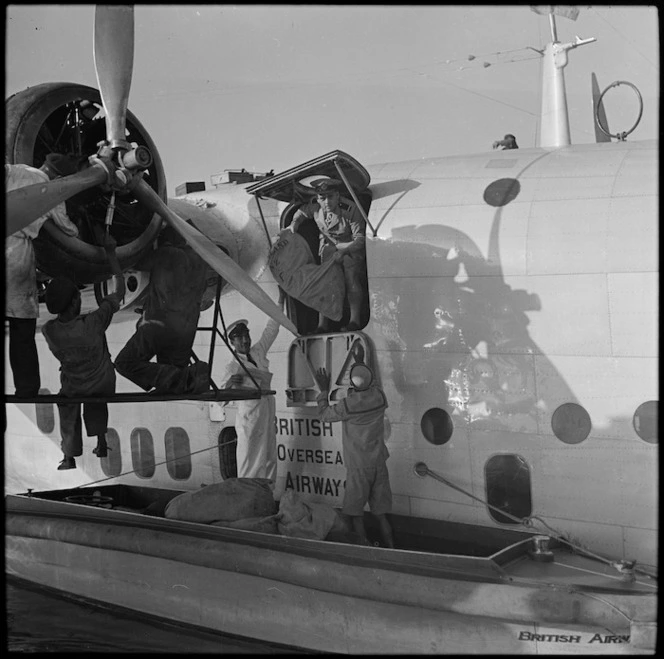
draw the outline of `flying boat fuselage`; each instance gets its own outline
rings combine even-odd
[[[523,149],[369,166],[371,178],[367,236],[368,322],[360,333],[305,338],[322,360],[326,341],[334,363],[341,363],[358,340],[370,355],[388,399],[386,430],[395,513],[489,525],[515,525],[486,503],[518,518],[541,517],[556,530],[579,537],[594,550],[655,565],[657,541],[657,214],[657,142],[622,143],[542,149]],[[104,466],[86,450],[76,474],[56,472],[59,437],[53,406],[17,405],[8,407],[8,426],[23,436],[20,454],[11,458],[23,485],[67,487],[119,474],[124,482],[195,488],[227,476],[235,406],[195,401],[110,405],[110,435],[117,438],[115,461]],[[340,428],[317,420],[314,385],[301,382],[292,358],[294,337],[283,328],[270,354],[277,405],[276,423],[279,461],[277,495],[289,486],[333,506],[342,503],[344,477]],[[243,186],[230,184],[170,201],[171,208],[184,217],[189,209],[193,224],[226,250],[275,300],[277,287],[266,264],[270,246],[289,207],[286,202],[253,198]],[[246,317],[257,339],[267,317],[227,286],[221,301],[226,323]],[[123,314],[107,333],[111,355],[116,355],[133,330],[134,314]],[[59,389],[56,363],[40,342],[43,386],[53,392]],[[217,348],[212,377],[220,378],[229,356],[223,346]],[[200,331],[194,348],[204,360],[209,349],[210,332]],[[419,462],[461,490],[419,474],[414,469]],[[291,397],[296,385],[305,392],[302,405]],[[211,325],[211,310],[202,313],[200,326]],[[160,466],[175,453],[188,458]],[[117,391],[133,390],[120,378]]]

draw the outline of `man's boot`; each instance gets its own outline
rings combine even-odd
[[[199,394],[207,392],[210,388],[210,372],[209,365],[205,362],[199,361],[194,364],[187,367],[187,376],[186,393]]]
[[[107,453],[108,449],[106,441],[106,437],[104,433],[97,436],[97,446],[92,450],[93,454],[100,458],[107,457]]]
[[[189,372],[187,367],[182,368],[169,364],[156,364],[159,368],[153,387],[153,393],[158,394],[177,394],[185,392],[187,389],[189,377]]]
[[[65,455],[60,463],[57,468],[57,470],[67,470],[76,468],[76,463],[74,457],[70,457]]]

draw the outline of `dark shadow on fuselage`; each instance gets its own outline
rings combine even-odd
[[[382,276],[371,280],[372,328],[385,339],[385,347],[390,352],[392,373],[383,373],[384,381],[391,381],[404,409],[396,415],[418,419],[428,408],[437,407],[446,410],[454,419],[482,427],[518,429],[538,434],[538,410],[546,401],[539,401],[535,380],[535,358],[546,359],[528,333],[529,318],[525,313],[541,311],[541,302],[537,295],[506,285],[503,275],[498,241],[503,208],[519,196],[521,185],[516,177],[495,180],[485,188],[483,198],[486,204],[495,208],[487,258],[464,232],[441,223],[393,229],[391,239],[380,243],[375,258],[386,264],[403,262],[413,264],[417,276],[390,276],[387,265],[380,268]],[[566,387],[566,402],[577,401],[572,391]],[[549,362],[546,370],[556,369]]]

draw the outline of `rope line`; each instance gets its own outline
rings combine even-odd
[[[88,487],[124,476],[136,473],[135,469],[112,476],[77,486],[75,489],[78,489]],[[190,457],[199,453],[221,448],[223,446],[234,443],[237,443],[237,438],[226,442],[188,453],[186,455]],[[167,463],[182,459],[183,456],[179,456],[175,458],[165,460],[161,462],[155,463],[155,467],[167,464]]]
[[[574,542],[559,531],[550,526],[547,522],[537,515],[532,515],[521,518],[515,516],[499,508],[476,496],[451,482],[427,468],[426,469],[426,474],[473,499],[485,505],[489,508],[510,519],[528,528],[533,528],[533,522],[538,521],[551,532],[551,535],[557,540],[563,542],[572,548],[606,564],[620,571],[618,567],[619,561],[615,561],[595,553],[577,541]],[[654,579],[655,577],[646,571],[639,569],[634,570]]]

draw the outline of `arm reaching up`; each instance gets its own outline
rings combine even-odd
[[[125,293],[125,283],[121,268],[116,253],[116,248],[117,244],[114,238],[110,234],[106,234],[104,238],[104,247],[115,279],[116,287],[114,295],[117,295],[119,301],[123,300]]]

